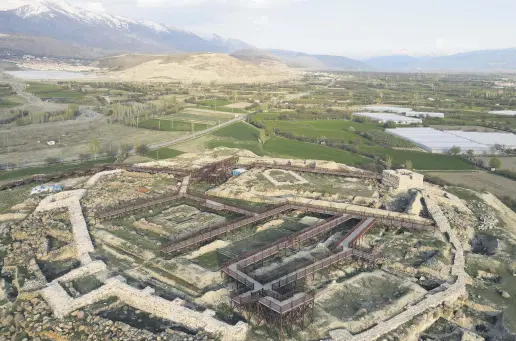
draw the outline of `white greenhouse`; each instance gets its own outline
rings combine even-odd
[[[388,129],[385,131],[412,142],[419,147],[432,153],[448,153],[453,146],[458,146],[464,154],[469,150],[473,150],[474,154],[487,154],[491,152],[491,147],[485,144],[478,143],[449,133],[431,128],[398,128],[394,129]]]
[[[446,132],[454,135],[471,141],[490,146],[493,146],[497,144],[505,146],[505,148],[512,149],[516,148],[516,134],[509,133],[493,132],[477,132],[455,131],[448,131]]]
[[[393,106],[375,105],[369,105],[361,108],[365,110],[373,112],[384,112],[399,113],[397,114],[403,113],[410,112],[413,110],[410,108],[406,108]]]
[[[421,124],[422,120],[418,118],[407,117],[405,116],[387,113],[382,113],[362,112],[353,113],[354,116],[366,117],[373,121],[381,123],[392,122],[399,124],[403,124],[407,125],[412,124]]]

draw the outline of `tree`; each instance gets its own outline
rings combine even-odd
[[[474,151],[471,149],[470,148],[467,152],[467,154],[471,159],[474,155]]]
[[[411,170],[413,169],[413,164],[411,160],[407,160],[405,163],[405,168]]]
[[[388,154],[385,159],[385,164],[388,170],[389,169],[392,167],[392,160],[390,156]]]
[[[140,155],[146,155],[150,150],[150,149],[147,145],[143,144],[139,144],[136,149],[136,153]]]
[[[490,168],[494,168],[496,169],[501,168],[502,164],[501,160],[500,159],[496,157],[493,157],[489,159],[489,164]]]
[[[396,128],[396,123],[392,121],[388,121],[384,124],[384,128]]]
[[[461,148],[458,146],[452,146],[449,151],[451,155],[457,155],[461,153]]]
[[[99,141],[95,138],[93,138],[90,142],[90,150],[92,154],[93,154],[95,159],[96,159],[100,150],[100,145]]]
[[[127,143],[122,143],[119,148],[119,154],[121,159],[125,159],[127,157],[131,150],[133,146]]]

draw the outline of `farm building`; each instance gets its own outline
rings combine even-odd
[[[409,117],[416,117],[423,118],[427,117],[438,118],[444,118],[444,113],[430,112],[418,112],[413,111],[409,112],[406,112],[405,115]]]
[[[491,132],[477,132],[455,131],[447,131],[447,133],[475,142],[486,145],[490,146],[501,145],[505,146],[505,148],[512,149],[516,148],[516,135],[511,133]]]
[[[389,122],[393,122],[397,124],[406,124],[404,125],[413,124],[421,124],[422,120],[418,118],[407,117],[405,116],[388,113],[382,113],[362,112],[358,112],[353,114],[355,116],[359,116],[366,117],[376,122],[383,123]]]
[[[370,105],[368,106],[362,107],[363,110],[365,110],[373,112],[385,112],[398,113],[398,114],[410,112],[413,110],[409,108],[397,107],[393,106],[375,105]]]
[[[387,132],[412,142],[421,148],[432,153],[448,153],[452,147],[456,146],[460,147],[461,151],[464,153],[471,149],[476,154],[485,154],[490,153],[491,148],[487,145],[468,140],[450,133],[430,128],[397,128],[395,129],[386,129]]]
[[[506,116],[516,116],[516,111],[504,110],[500,110],[502,111],[490,111],[489,114],[499,115]]]

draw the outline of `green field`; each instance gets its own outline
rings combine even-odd
[[[229,140],[212,140],[207,143],[207,149],[213,149],[219,147],[233,148],[240,149],[245,149],[250,151],[259,156],[269,155],[269,153],[262,148],[262,145],[257,142],[236,142]]]
[[[231,104],[232,102],[228,100],[204,100],[200,102],[202,106],[219,107],[220,107]]]
[[[316,144],[309,143],[291,140],[279,137],[273,137],[268,139],[264,145],[265,150],[275,156],[282,156],[293,157],[303,159],[328,160],[353,165],[359,165],[373,162],[362,156],[351,153],[347,151]]]
[[[138,127],[140,128],[156,130],[165,131],[201,131],[212,127],[211,125],[204,123],[193,122],[177,120],[173,120],[167,119],[168,120],[154,119],[150,119],[139,122]]]
[[[399,150],[386,148],[378,146],[364,146],[360,147],[361,151],[373,154],[381,158],[385,158],[387,155],[391,157],[393,164],[402,165],[408,160],[412,161],[414,168],[420,170],[468,170],[475,169],[475,166],[467,162],[456,156],[443,154],[435,154],[409,150]]]
[[[249,150],[258,155],[266,155],[280,157],[290,157],[304,159],[325,160],[329,160],[342,163],[357,165],[371,163],[372,161],[362,156],[351,153],[347,151],[328,147],[321,145],[291,140],[280,137],[273,136],[266,141],[263,145],[258,142],[244,141],[220,140],[213,140],[208,143],[208,148],[212,149],[218,147],[236,148]]]
[[[243,122],[238,122],[222,128],[212,134],[219,137],[226,137],[237,140],[242,141],[258,141],[260,136],[260,130],[255,127]]]
[[[84,97],[84,95],[78,92],[71,90],[65,88],[55,84],[43,83],[38,83],[30,82],[26,90],[26,91],[34,94],[42,98],[58,98],[75,99],[79,99]]]
[[[174,149],[168,148],[159,148],[159,149],[151,151],[147,154],[147,156],[153,159],[157,160],[161,160],[165,159],[174,158],[184,153],[180,151]]]
[[[473,165],[456,156],[428,153],[416,150],[406,150],[394,149],[388,147],[412,147],[410,143],[399,138],[383,132],[383,126],[372,123],[360,123],[347,120],[312,120],[308,121],[272,120],[263,120],[262,122],[269,130],[278,129],[282,135],[287,134],[288,138],[304,139],[313,143],[305,143],[304,151],[286,150],[292,146],[286,143],[273,149],[276,153],[298,157],[302,155],[311,155],[310,148],[316,148],[328,157],[340,157],[336,154],[337,146],[331,148],[314,144],[319,140],[331,141],[352,148],[357,153],[345,152],[351,155],[364,154],[371,158],[376,157],[384,159],[389,155],[394,165],[404,165],[408,159],[412,161],[414,168],[424,170],[464,170],[475,169]],[[329,159],[337,162],[350,163],[337,160],[350,159],[349,155],[343,158],[335,159]],[[363,133],[371,138],[364,138],[358,133]],[[355,158],[351,164],[361,164]],[[264,146],[268,152],[271,147]],[[326,152],[322,152],[321,148],[326,148]]]
[[[8,97],[0,98],[0,108],[6,109],[18,106],[22,104],[23,104],[21,98],[20,98],[12,96]]]

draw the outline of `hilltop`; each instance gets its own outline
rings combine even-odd
[[[279,61],[269,60],[248,61],[238,59],[229,55],[212,53],[186,53],[170,55],[122,55],[102,58],[93,65],[108,70],[108,76],[127,81],[178,81],[209,82],[213,81],[225,83],[230,82],[273,82],[298,77],[300,73]]]

